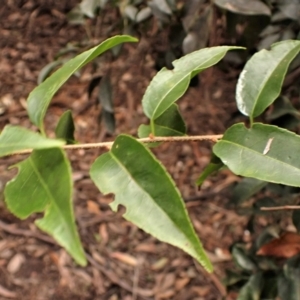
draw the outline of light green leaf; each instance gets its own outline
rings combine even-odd
[[[47,109],[53,96],[64,83],[78,70],[98,56],[107,50],[121,43],[128,42],[135,42],[138,40],[129,36],[116,36],[108,39],[103,42],[99,45],[91,49],[80,54],[74,58],[70,60],[54,73],[38,86],[31,92],[28,98],[28,112],[30,119],[42,132],[44,131],[43,124],[43,120]]]
[[[129,136],[121,135],[116,140],[110,152],[104,154],[98,158],[92,166],[90,173],[92,179],[103,194],[112,193],[116,195],[115,201],[111,204],[111,208],[116,212],[119,205],[124,205],[126,208],[125,218],[160,240],[180,248],[192,256],[204,266],[208,271],[212,271],[212,266],[206,255],[198,238],[197,237],[190,221],[182,199],[173,181],[161,164],[145,146]]]
[[[69,110],[65,112],[64,112],[59,121],[56,127],[55,132],[56,137],[64,140],[68,143],[67,144],[76,144],[74,136],[75,127],[71,111]]]
[[[1,133],[0,138],[0,157],[3,156],[13,154],[26,149],[42,149],[47,148],[58,147],[64,145],[65,141],[46,138],[37,133],[33,132],[22,127],[16,126],[7,125]]]
[[[243,0],[214,0],[214,3],[221,8],[232,12],[238,14],[247,15],[251,16],[252,15],[265,15],[269,16],[271,15],[271,11],[269,7],[267,5],[260,1],[256,0],[247,1]]]
[[[219,47],[215,47],[202,49],[189,54],[173,62],[174,69],[170,70],[164,68],[159,72],[155,76],[148,87],[144,95],[142,102],[144,112],[148,118],[155,120],[161,115],[175,102],[184,94],[188,87],[192,77],[204,70],[220,61],[230,49],[244,49],[241,47],[235,47],[221,46]]]
[[[45,211],[44,217],[36,221],[36,225],[41,229],[54,237],[58,243],[66,249],[79,265],[86,266],[86,260],[82,246],[76,229],[72,204],[72,193],[73,187],[71,179],[71,168],[63,150],[56,148],[51,149],[35,150],[28,159],[21,162],[16,165],[19,169],[19,174],[5,186],[5,199],[8,209],[18,217],[22,219],[26,218],[33,213]]]
[[[80,10],[81,8],[82,13],[90,18],[94,18],[95,16],[95,12],[97,8],[99,5],[99,0],[82,0],[80,4],[79,3]]]
[[[287,130],[274,126],[255,123],[252,128],[248,129],[240,123],[233,126],[226,131],[222,139],[213,147],[213,151],[231,171],[238,175],[255,178],[260,180],[287,185],[300,187],[300,162],[299,158],[300,140],[299,136]]]
[[[172,104],[166,111],[153,122],[152,126],[146,125],[141,125],[138,131],[138,135],[140,138],[147,137],[151,134],[154,136],[182,136],[186,134],[186,126],[176,104]]]
[[[282,84],[289,65],[299,52],[300,50],[300,41],[294,41],[290,40],[277,43],[273,45],[270,51],[264,49],[253,55],[251,59],[246,64],[239,78],[236,89],[236,98],[238,109],[244,114],[250,117],[251,121],[255,117],[259,116],[269,105],[273,103],[280,93]]]

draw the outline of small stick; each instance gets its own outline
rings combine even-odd
[[[221,139],[223,135],[203,135],[199,136],[182,136],[160,137],[150,137],[137,139],[137,141],[144,143],[165,142],[177,142],[194,141],[198,141],[209,140],[215,142],[219,139]],[[67,149],[84,149],[101,148],[105,148],[110,149],[112,146],[114,142],[102,142],[98,143],[94,143],[65,145],[60,148]],[[24,149],[26,150],[19,151],[11,154],[11,155],[24,154],[29,154],[34,150],[32,149]]]
[[[288,210],[296,210],[300,209],[300,205],[287,205],[283,206],[269,207],[261,207],[260,210],[265,211],[271,211]]]

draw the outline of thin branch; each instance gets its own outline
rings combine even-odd
[[[260,210],[265,211],[272,211],[289,210],[296,210],[300,209],[300,205],[284,205],[286,206],[282,206],[268,207],[261,207]]]
[[[160,137],[155,137],[141,138],[136,140],[145,143],[166,142],[177,142],[196,141],[200,141],[207,140],[211,141],[216,142],[217,140],[222,138],[222,135],[203,135],[199,136],[182,136]],[[61,147],[64,149],[82,149],[103,148],[110,149],[112,146],[114,142],[101,142],[99,143],[91,143],[83,144],[65,145]],[[27,154],[31,153],[34,149],[24,149],[26,150],[19,151],[12,154],[12,155],[23,154]]]

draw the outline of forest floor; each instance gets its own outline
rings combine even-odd
[[[81,238],[86,252],[89,256],[89,265],[84,268],[77,266],[61,247],[36,228],[33,222],[38,216],[33,216],[26,220],[18,220],[6,210],[3,198],[3,189],[6,182],[17,172],[7,168],[25,157],[12,156],[0,159],[0,299],[44,300],[91,299],[116,300],[158,299],[201,300],[235,299],[235,294],[227,295],[222,282],[226,268],[233,268],[229,248],[232,243],[251,238],[245,229],[248,219],[239,215],[228,207],[231,186],[240,179],[225,170],[217,176],[211,176],[199,191],[194,182],[210,160],[212,142],[188,142],[183,144],[164,144],[154,150],[158,157],[170,172],[181,192],[196,230],[215,268],[214,274],[208,274],[191,258],[180,250],[158,241],[122,218],[122,212],[113,213],[108,205],[113,199],[112,195],[104,196],[96,188],[88,176],[89,166],[102,151],[93,149],[68,151],[72,163],[75,188],[74,196],[75,214]],[[44,66],[53,60],[56,54],[69,43],[77,44],[87,38],[83,26],[67,24],[66,14],[78,1],[27,1],[7,0],[0,10],[0,131],[7,124],[21,125],[35,130],[26,113],[26,99],[30,91],[36,86],[39,73]],[[119,58],[111,62],[107,68],[112,76],[116,122],[116,132],[112,135],[108,134],[104,126],[97,124],[99,109],[87,97],[87,87],[93,75],[92,66],[85,67],[78,78],[73,76],[56,95],[46,116],[47,131],[51,134],[61,114],[68,109],[73,111],[76,127],[76,139],[82,143],[111,141],[120,133],[136,135],[139,124],[148,122],[142,112],[141,101],[145,89],[156,72],[151,47],[159,42],[158,37],[142,38],[139,44],[125,44]],[[234,91],[238,72],[226,73],[215,67],[201,74],[201,85],[189,89],[178,103],[184,118],[187,122],[188,135],[212,134],[222,134],[230,124],[230,117],[235,111]]]

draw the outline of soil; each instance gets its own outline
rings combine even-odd
[[[235,299],[235,294],[228,295],[222,284],[225,268],[232,267],[229,249],[232,242],[250,238],[244,230],[247,219],[228,209],[227,205],[230,195],[227,190],[239,179],[226,170],[209,178],[199,191],[194,182],[210,159],[212,142],[189,142],[182,144],[163,144],[154,151],[173,177],[182,194],[195,228],[215,268],[214,274],[207,274],[195,261],[180,250],[156,240],[122,218],[123,210],[113,214],[108,205],[113,199],[113,195],[103,196],[88,177],[89,166],[103,150],[85,150],[67,151],[72,164],[75,185],[74,198],[75,214],[80,234],[89,262],[88,267],[82,268],[75,264],[65,251],[44,233],[39,231],[34,225],[35,215],[26,220],[18,220],[7,211],[3,198],[3,186],[17,172],[7,168],[25,157],[8,157],[0,159],[0,299],[44,300],[57,299],[82,299],[124,300],[151,299],[200,300]],[[95,72],[92,64],[84,68],[78,77],[73,76],[54,98],[45,120],[47,131],[51,137],[58,119],[67,108],[72,110],[76,125],[76,139],[82,143],[112,141],[120,133],[136,135],[139,124],[148,122],[141,108],[141,97],[155,72],[155,46],[161,47],[161,36],[153,34],[141,38],[139,44],[125,44],[118,58],[110,61]],[[39,1],[6,0],[0,9],[0,130],[7,124],[19,125],[35,130],[26,113],[26,99],[29,93],[37,84],[37,78],[42,68],[53,60],[56,54],[68,44],[83,45],[88,40],[84,26],[68,24],[66,13],[72,9],[78,1]],[[201,74],[201,84],[190,89],[178,103],[188,128],[188,134],[222,134],[231,122],[230,115],[235,112],[234,92],[237,71],[233,70],[226,73],[215,67]],[[102,123],[97,122],[100,108],[95,106],[95,99],[88,99],[87,90],[90,80],[97,74],[102,75],[109,71],[111,76],[114,93],[116,128],[114,135],[109,134]],[[117,16],[104,17],[103,26],[110,26]],[[106,38],[103,30],[98,37],[100,41]]]

